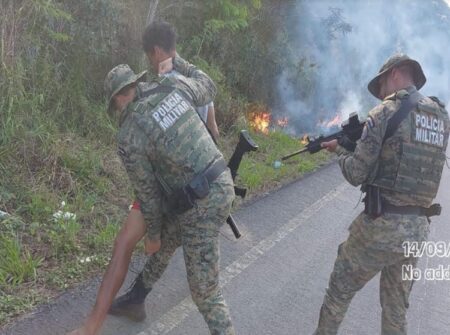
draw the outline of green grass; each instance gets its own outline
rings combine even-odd
[[[25,138],[0,147],[2,173],[0,177],[0,210],[6,210],[12,215],[0,222],[0,327],[15,317],[28,311],[36,305],[93,276],[103,272],[109,259],[114,239],[126,214],[126,208],[132,198],[132,193],[124,170],[115,152],[115,144],[105,138],[101,141],[94,137],[84,137],[71,132],[50,134],[42,131],[27,132]],[[304,154],[283,162],[281,168],[275,168],[273,164],[283,156],[301,148],[300,140],[274,130],[267,135],[251,132],[251,136],[259,144],[259,150],[245,155],[240,167],[236,185],[247,187],[249,196],[264,193],[314,170],[329,159],[329,155],[323,152],[314,155]],[[239,137],[237,132],[222,138],[220,145],[226,157],[230,156]],[[56,211],[75,213],[76,217],[65,219],[52,217]],[[25,146],[22,153],[14,154],[21,145]],[[142,245],[139,245],[137,253],[142,253]]]
[[[21,134],[10,130],[13,135],[6,143],[0,144],[0,209],[12,214],[0,221],[0,328],[17,316],[28,311],[36,305],[89,278],[104,269],[110,255],[114,238],[126,213],[125,209],[132,198],[130,187],[124,170],[115,152],[117,148],[107,141],[101,142],[96,138],[83,137],[74,133],[44,133],[32,130]],[[74,213],[76,217],[65,219],[52,216],[58,211]],[[65,206],[60,205],[64,200]],[[90,262],[85,261],[89,256]]]
[[[88,236],[88,244],[93,251],[97,248],[106,248],[110,247],[111,241],[113,241],[118,232],[120,227],[116,224],[108,223],[104,225],[98,222],[97,221],[96,226],[97,234]]]
[[[13,287],[23,283],[36,280],[37,274],[37,270],[43,261],[44,258],[32,256],[29,250],[22,245],[16,236],[9,236],[5,235],[0,237],[0,287],[4,287],[8,286]]]
[[[24,313],[28,311],[38,304],[42,303],[47,301],[44,293],[31,289],[23,290],[10,294],[0,289],[0,325],[7,324],[5,323],[11,322],[11,315],[19,315]]]
[[[251,135],[259,147],[258,151],[249,153],[243,158],[240,168],[237,183],[246,186],[250,193],[258,193],[272,189],[282,184],[300,177],[304,174],[312,171],[329,160],[331,155],[323,151],[313,155],[306,153],[293,157],[285,161],[281,161],[281,157],[296,151],[303,147],[299,139],[294,138],[279,131],[270,132],[267,136],[261,133],[256,133],[252,131]],[[274,165],[275,161],[282,162],[279,168]]]

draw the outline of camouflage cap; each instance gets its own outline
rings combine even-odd
[[[368,85],[368,89],[372,95],[379,99],[379,92],[380,88],[379,83],[379,79],[386,73],[392,69],[399,66],[408,64],[412,67],[413,71],[413,77],[416,88],[419,89],[425,84],[426,78],[419,63],[416,61],[410,58],[405,54],[395,54],[387,59],[379,71],[376,77],[371,80]]]
[[[138,81],[142,81],[147,72],[148,71],[144,71],[136,75],[130,67],[126,64],[120,64],[113,68],[107,75],[104,84],[104,88],[109,100],[107,112],[111,112],[113,106],[112,101],[113,97],[122,89],[127,86]]]

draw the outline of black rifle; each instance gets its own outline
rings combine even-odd
[[[258,149],[258,145],[253,141],[249,134],[246,130],[241,130],[238,143],[228,163],[228,166],[230,169],[233,181],[234,181],[240,164],[243,156],[246,152],[255,151]],[[230,214],[226,221],[232,230],[234,235],[237,239],[241,237],[241,234],[231,214]],[[243,198],[245,197],[246,193],[246,188],[241,188],[234,186],[235,194]]]
[[[321,145],[323,142],[327,142],[336,139],[339,141],[345,137],[347,141],[354,143],[361,137],[365,122],[361,122],[358,117],[357,113],[352,113],[348,120],[344,121],[341,126],[343,129],[331,135],[325,136],[322,135],[317,138],[310,140],[309,137],[307,138],[308,144],[302,149],[298,151],[292,153],[281,158],[283,160],[285,160],[302,153],[307,152],[313,154],[318,152],[323,149]]]

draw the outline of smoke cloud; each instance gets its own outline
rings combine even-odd
[[[290,121],[288,131],[295,135],[324,132],[320,125],[339,114],[345,120],[351,112],[356,112],[365,119],[369,110],[379,103],[367,90],[367,84],[375,76],[386,59],[393,54],[400,52],[407,54],[421,64],[428,81],[421,90],[423,94],[436,96],[448,105],[450,100],[450,7],[445,0],[373,0],[369,1],[351,0],[306,0],[297,2],[294,13],[286,22],[290,34],[288,38],[292,49],[290,61],[294,64],[301,61],[301,77],[287,70],[280,74],[277,85],[280,103],[274,110],[275,117],[288,117]],[[299,78],[303,78],[303,82],[299,82]]]

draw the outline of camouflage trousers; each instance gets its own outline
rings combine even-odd
[[[193,300],[208,325],[211,335],[235,335],[228,307],[223,297],[219,284],[219,230],[229,214],[234,195],[234,187],[228,174],[224,173],[218,178],[217,182],[212,184],[211,191],[207,197],[198,201],[196,208],[163,223],[161,234],[161,248],[157,253],[149,257],[143,269],[143,280],[146,288],[151,288],[156,281],[161,277],[176,249],[181,246],[183,250],[188,282]]]
[[[411,257],[405,257],[403,252],[388,248],[384,249],[377,247],[377,241],[370,241],[370,238],[358,233],[358,229],[350,229],[350,234],[347,240],[339,246],[337,256],[323,303],[320,312],[319,323],[314,335],[327,335],[336,334],[354,295],[381,270],[380,283],[380,301],[382,309],[382,316],[381,335],[398,335],[407,333],[406,313],[409,306],[409,297],[412,287],[413,281],[402,279],[402,267],[411,265],[415,267],[419,259]],[[363,213],[352,224],[362,227],[366,224],[367,218]],[[426,219],[420,218],[421,222]]]

